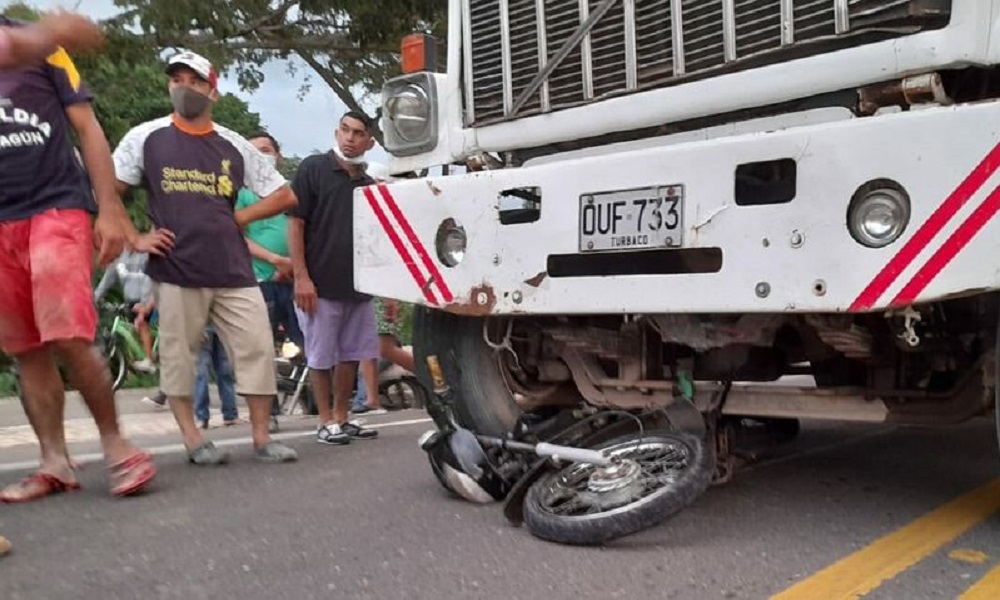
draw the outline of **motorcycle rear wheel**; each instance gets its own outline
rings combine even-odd
[[[684,509],[708,488],[714,471],[714,453],[702,439],[687,433],[672,431],[653,431],[641,436],[634,434],[614,439],[599,446],[608,455],[622,458],[622,466],[613,472],[590,465],[573,464],[543,476],[528,489],[524,504],[524,522],[531,533],[537,537],[558,543],[580,545],[596,545],[635,533],[660,523]]]

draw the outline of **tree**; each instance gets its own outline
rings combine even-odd
[[[278,170],[286,179],[290,181],[293,179],[296,172],[303,159],[299,156],[283,156],[281,161],[278,165]]]
[[[262,65],[271,60],[285,60],[293,71],[296,67],[292,58],[297,56],[350,108],[374,116],[362,107],[365,94],[380,90],[385,81],[398,73],[399,40],[408,33],[424,31],[444,36],[448,3],[444,0],[397,0],[391,4],[369,0],[114,0],[124,11],[107,24],[118,32],[140,31],[143,39],[160,48],[186,48],[205,54],[221,67],[234,67],[241,87],[246,90],[256,89],[263,81]],[[375,131],[377,139],[382,142],[381,131]]]
[[[165,64],[160,56],[158,47],[149,43],[149,39],[111,28],[105,49],[99,54],[74,57],[74,61],[87,85],[95,96],[94,108],[112,148],[130,128],[140,123],[170,114],[172,109],[167,92],[167,78],[164,71]],[[249,110],[247,103],[232,94],[224,94],[214,106],[213,115],[216,122],[246,136],[261,127],[259,114]],[[37,19],[37,11],[24,3],[14,3],[3,10],[3,16],[24,20]]]

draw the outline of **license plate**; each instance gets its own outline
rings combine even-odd
[[[682,244],[683,210],[683,185],[670,185],[582,195],[580,201],[580,252],[623,251],[661,248],[678,247]]]

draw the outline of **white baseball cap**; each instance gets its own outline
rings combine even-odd
[[[169,59],[166,69],[166,74],[171,74],[179,66],[185,66],[191,69],[210,84],[212,88],[216,88],[218,83],[218,74],[211,62],[206,58],[193,52],[187,51],[175,55]]]

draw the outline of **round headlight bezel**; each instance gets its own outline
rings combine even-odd
[[[886,179],[878,179],[866,183],[857,190],[852,198],[847,210],[847,229],[854,240],[866,247],[876,249],[887,247],[900,239],[907,229],[911,214],[911,205],[909,195],[901,185],[894,181]],[[881,227],[886,230],[881,232],[876,230]]]
[[[385,114],[402,140],[408,143],[416,143],[427,139],[431,122],[431,112],[432,108],[430,96],[423,87],[415,83],[408,83],[397,91],[385,101]],[[416,123],[416,129],[407,129],[414,126]]]
[[[383,122],[384,146],[388,153],[396,157],[405,157],[433,151],[438,146],[439,130],[439,113],[440,108],[437,97],[438,75],[426,72],[420,72],[389,80],[382,89],[381,116]]]

